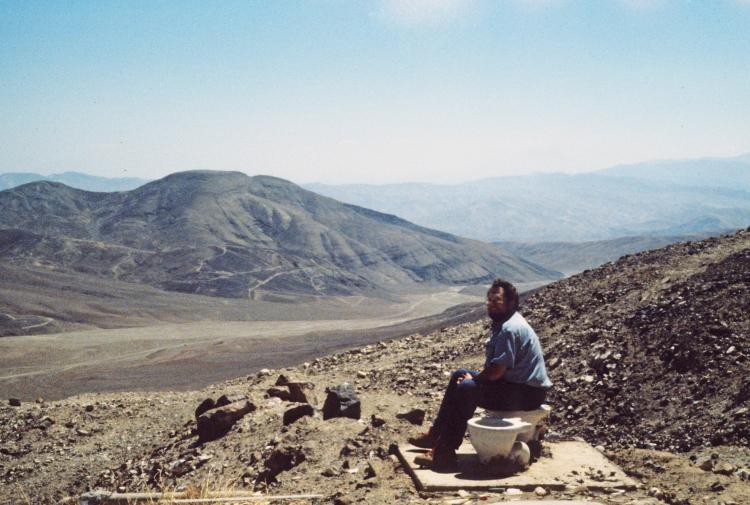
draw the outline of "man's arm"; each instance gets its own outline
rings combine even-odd
[[[497,364],[492,364],[488,367],[486,367],[475,377],[473,377],[468,373],[458,379],[458,383],[468,379],[473,379],[479,382],[495,381],[503,377],[507,369],[507,365]]]
[[[507,366],[503,364],[490,364],[489,366],[484,368],[476,378],[477,381],[482,382],[486,382],[498,380],[503,377],[507,369]]]

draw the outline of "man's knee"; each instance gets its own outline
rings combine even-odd
[[[469,373],[469,370],[463,368],[459,368],[453,372],[451,376],[451,380],[455,382],[459,377],[462,377]]]

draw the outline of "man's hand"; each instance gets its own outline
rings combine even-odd
[[[473,377],[470,373],[467,373],[463,375],[458,377],[456,383],[459,384],[465,380],[469,380],[474,378]]]

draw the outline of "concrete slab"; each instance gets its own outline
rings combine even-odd
[[[420,467],[414,463],[414,458],[427,451],[408,444],[399,445],[397,454],[403,466],[411,476],[419,490],[432,491],[449,491],[458,489],[484,491],[497,489],[514,488],[530,491],[539,486],[554,490],[563,490],[567,485],[597,490],[611,488],[634,489],[637,483],[610,461],[600,452],[585,442],[574,441],[546,442],[545,447],[549,448],[550,457],[542,457],[523,472],[509,476],[499,476],[486,466],[481,464],[471,444],[467,441],[457,450],[458,460],[458,471],[451,473],[438,472]]]

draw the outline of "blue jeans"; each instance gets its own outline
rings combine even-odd
[[[464,369],[458,369],[452,374],[436,418],[432,427],[438,438],[438,446],[449,448],[455,450],[460,446],[466,430],[467,422],[473,415],[477,407],[493,410],[533,410],[539,407],[544,400],[546,389],[534,387],[530,385],[505,382],[501,379],[496,381],[480,382],[473,379],[466,379],[457,384],[457,378],[469,373],[474,379],[480,372]]]

